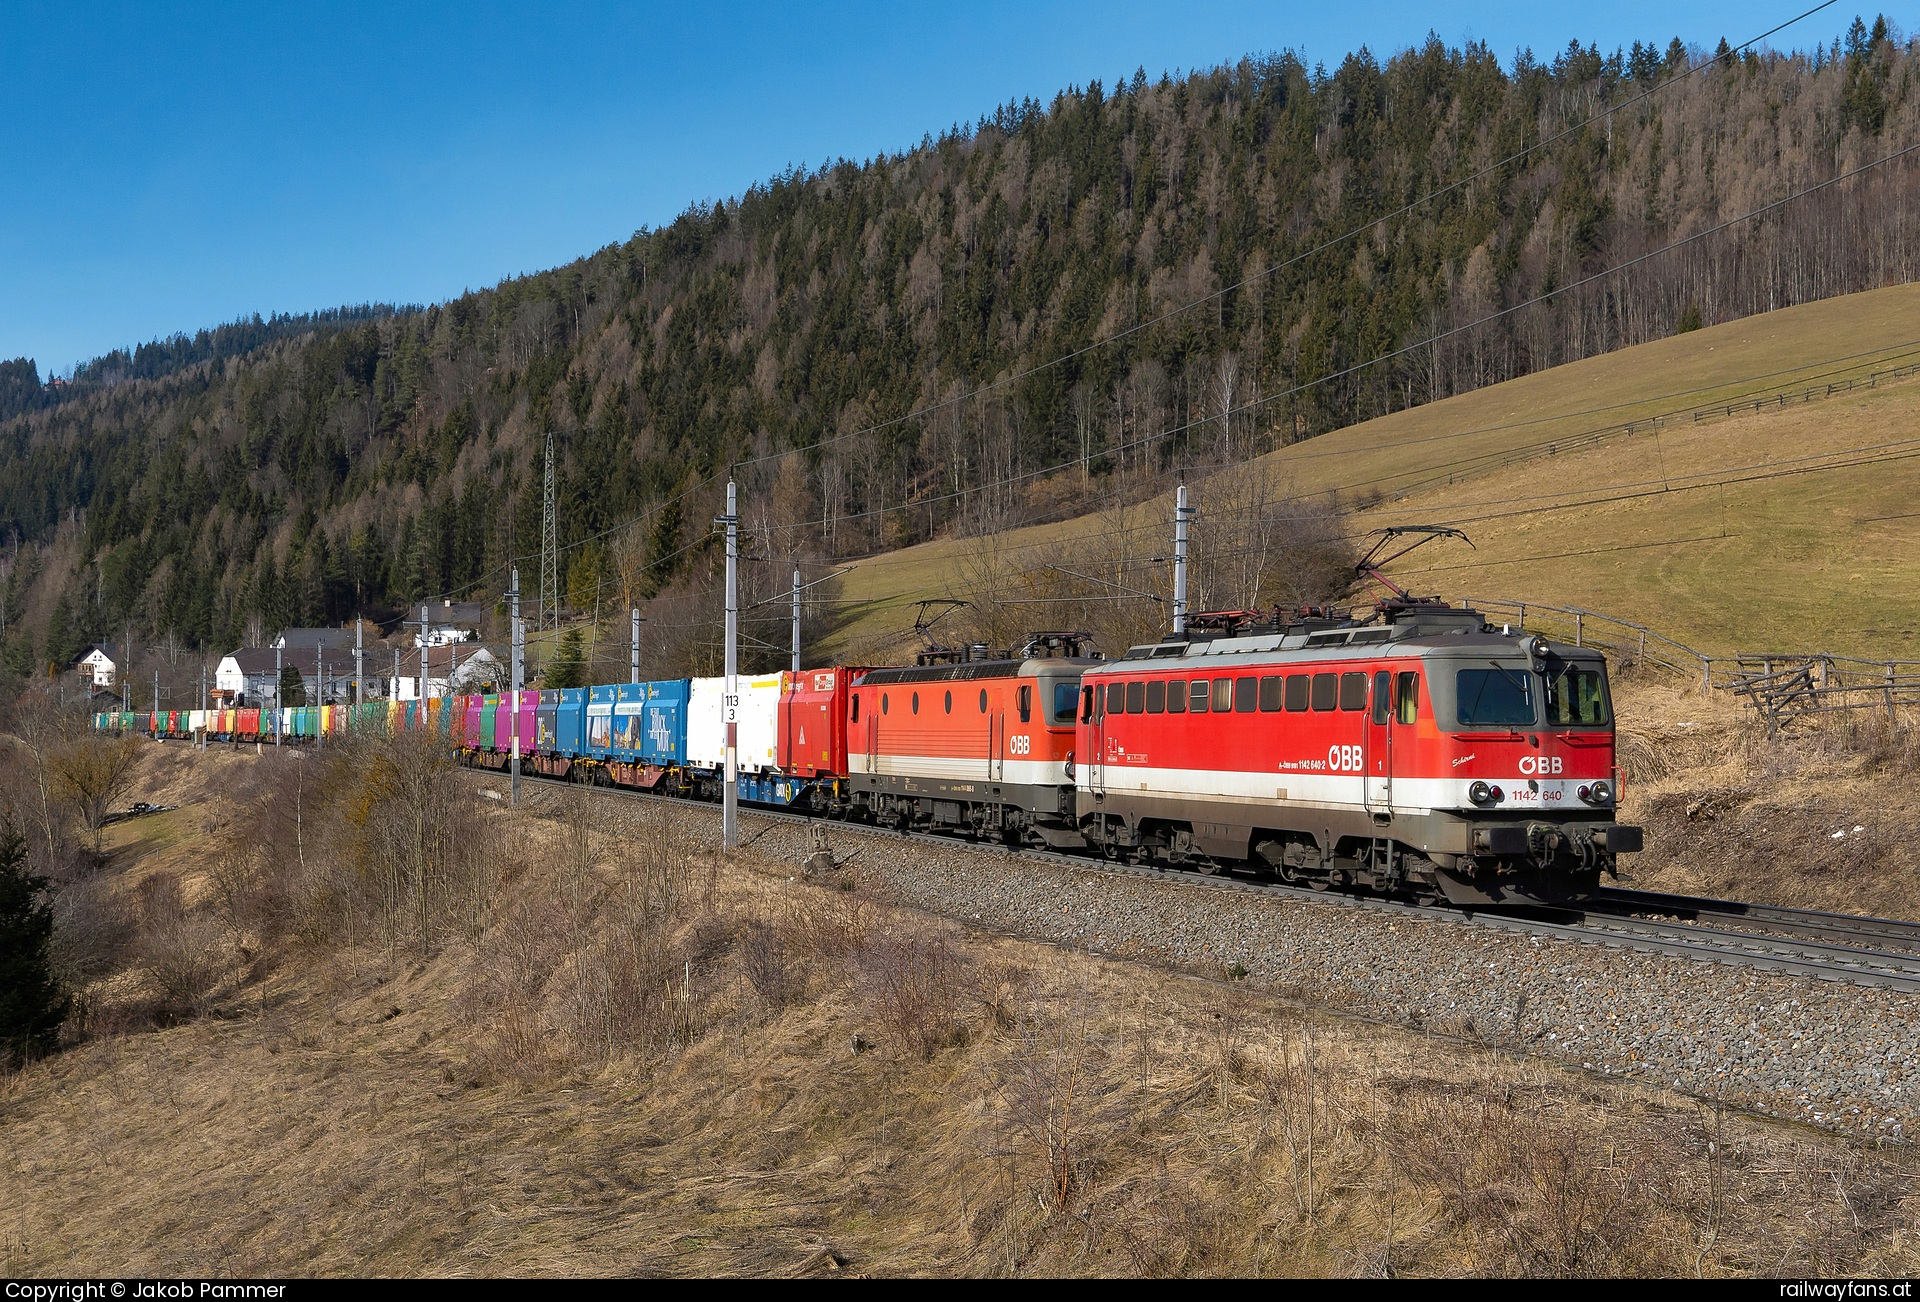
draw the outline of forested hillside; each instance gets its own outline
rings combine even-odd
[[[313,322],[295,337],[105,358],[57,403],[12,371],[1,376],[0,523],[11,538],[1,609],[9,667],[23,672],[122,629],[227,650],[249,626],[333,620],[446,593],[498,596],[509,559],[539,550],[543,436],[556,438],[563,585],[578,610],[620,609],[705,573],[718,482],[735,463],[769,587],[789,554],[851,556],[951,532],[987,532],[1132,490],[1175,465],[1232,463],[1286,441],[1620,346],[1811,299],[1912,279],[1920,266],[1915,156],[1917,50],[1895,31],[1858,22],[1845,37],[1800,54],[1638,44],[1611,55],[1575,44],[1547,63],[1431,41],[1381,62],[1363,50],[1329,70],[1282,54],[1176,78],[1100,83],[1007,107],[900,154],[791,172],[566,266],[429,308]]]

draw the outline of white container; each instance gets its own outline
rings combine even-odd
[[[723,678],[693,678],[690,683],[686,722],[686,762],[691,767],[717,769],[723,767],[725,738],[722,715]]]
[[[740,698],[737,720],[737,762],[741,773],[772,772],[777,766],[780,701],[787,688],[788,672],[738,679]],[[718,770],[725,767],[725,733],[723,709],[724,677],[691,679],[687,718],[687,760],[688,766]]]

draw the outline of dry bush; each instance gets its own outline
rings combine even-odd
[[[684,1047],[705,1030],[711,986],[709,966],[733,946],[733,922],[704,913],[695,843],[680,826],[652,810],[633,827],[611,827],[603,799],[578,792],[563,803],[552,839],[523,843],[508,901],[474,942],[463,999],[466,1014],[478,1028],[470,1064],[483,1078],[529,1082],[570,1064],[608,1061],[632,1051],[651,1056]]]
[[[314,945],[350,944],[376,936],[392,956],[401,947],[428,954],[451,936],[474,936],[484,924],[504,865],[519,847],[517,835],[490,825],[444,745],[430,735],[406,734],[393,739],[353,737],[319,751],[291,753],[262,781],[259,799],[235,827],[260,846],[261,858],[248,874],[259,899],[253,904],[275,918],[277,926]]]
[[[1106,1049],[1089,1033],[1089,1003],[1077,996],[1058,1009],[1038,1009],[1021,1022],[1013,1048],[1000,1063],[997,1074],[1004,1126],[1012,1140],[1025,1142],[1036,1150],[1046,1177],[1047,1199],[1056,1211],[1065,1211],[1082,1183],[1091,1136],[1110,1125],[1115,1111],[1105,1102],[1112,1088],[1104,1079]]]
[[[796,961],[792,944],[785,928],[767,918],[748,918],[741,926],[739,949],[742,969],[754,991],[770,1012],[776,1012],[793,1001],[804,987],[804,973]]]
[[[1865,773],[1876,775],[1913,776],[1920,773],[1920,724],[1902,723],[1878,710],[1849,712],[1824,731],[1842,751],[1858,759]]]
[[[1497,1088],[1489,1081],[1480,1090],[1443,1092],[1419,1081],[1384,1111],[1383,1136],[1395,1160],[1418,1179],[1438,1189],[1451,1229],[1479,1252],[1498,1256],[1497,1272],[1556,1277],[1629,1274],[1661,1269],[1646,1213],[1649,1197],[1640,1155],[1611,1144],[1592,1126],[1590,1113],[1540,1091]]]
[[[944,932],[914,923],[874,938],[857,956],[860,978],[876,1002],[881,1023],[904,1050],[924,1060],[965,1037],[959,1014],[970,975],[965,960]]]
[[[842,892],[807,891],[796,901],[783,926],[795,953],[801,957],[826,961],[837,961],[860,954],[869,942],[873,926],[874,910],[868,902],[854,895]]]
[[[127,946],[135,932],[135,921],[115,883],[103,874],[89,872],[72,875],[57,885],[49,900],[54,919],[52,952],[55,975],[65,989],[77,992],[93,981],[117,969],[125,957]]]
[[[160,874],[142,880],[136,895],[141,924],[136,949],[142,974],[157,1003],[157,1014],[168,1019],[183,1019],[204,1012],[227,966],[221,926],[212,916],[188,909],[177,878]]]

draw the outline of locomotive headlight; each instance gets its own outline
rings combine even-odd
[[[1549,652],[1549,644],[1544,637],[1536,635],[1529,644],[1529,650],[1532,657],[1536,659],[1544,659]]]
[[[1498,798],[1494,788],[1484,781],[1474,781],[1468,789],[1468,797],[1474,804],[1487,804]]]
[[[1613,800],[1613,791],[1610,783],[1604,780],[1593,782],[1590,786],[1582,786],[1577,793],[1580,799],[1594,805],[1607,805]]]

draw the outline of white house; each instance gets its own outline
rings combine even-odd
[[[486,688],[497,691],[505,683],[507,675],[502,665],[486,647],[453,643],[444,648],[432,647],[403,657],[397,695],[399,700],[414,700],[420,698],[422,658],[426,664],[426,696],[430,698],[471,693]]]
[[[314,703],[317,689],[324,703],[344,703],[352,698],[353,656],[351,648],[321,650],[310,646],[302,650],[277,649],[281,665],[298,671],[307,702]],[[241,648],[222,658],[215,672],[215,687],[221,691],[233,693],[243,707],[273,706],[279,698],[278,681],[275,668],[276,648]],[[377,696],[379,659],[369,651],[366,664],[370,671],[368,697]]]
[[[272,648],[240,648],[222,658],[215,671],[215,688],[243,706],[256,707],[262,703],[273,704],[276,680],[275,653]]]
[[[414,635],[415,647],[439,647],[477,639],[485,609],[481,603],[445,600],[438,604],[426,603],[421,604],[418,621],[410,618],[407,622],[421,630]]]
[[[119,645],[102,643],[93,645],[77,662],[78,669],[84,674],[90,674],[93,688],[97,690],[107,690],[115,687],[120,666],[124,656]]]

